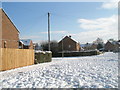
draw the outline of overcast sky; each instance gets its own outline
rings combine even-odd
[[[118,17],[117,19],[118,13],[117,3],[109,2],[79,2],[75,3],[71,2],[43,2],[35,2],[37,3],[29,2],[5,2],[7,3],[2,3],[2,7],[13,22],[16,26],[20,32],[20,38],[27,38],[31,39],[35,42],[39,42],[47,40],[47,13],[50,12],[51,14],[50,21],[51,19],[51,40],[57,40],[57,41],[61,40],[61,38],[67,35],[71,35],[73,39],[74,39],[79,42],[82,43],[92,42],[98,38],[98,37],[103,39],[105,41],[111,38],[116,39],[118,38]]]

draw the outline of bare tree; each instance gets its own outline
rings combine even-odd
[[[58,51],[58,42],[54,40],[50,42],[50,46],[52,53],[57,53]],[[48,46],[48,42],[46,41],[47,42],[43,42],[42,41],[41,46],[44,51],[48,51],[49,50]]]

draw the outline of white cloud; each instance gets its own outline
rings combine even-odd
[[[106,9],[111,9],[118,8],[118,4],[119,0],[111,0],[108,2],[103,2],[102,6],[100,7]]]
[[[67,33],[67,31],[50,31],[51,34],[63,34]],[[47,32],[41,32],[39,33],[45,34],[49,33]]]
[[[117,16],[118,15],[113,15],[113,16],[106,18],[100,18],[92,20],[84,19],[79,19],[78,22],[80,23],[80,27],[86,30],[101,30],[106,29],[104,30],[108,29],[112,30],[110,29],[114,30],[112,29],[116,27],[113,25],[117,25],[117,19],[118,21]],[[109,26],[109,27],[108,28],[108,26]]]
[[[84,30],[85,31],[78,34],[74,35],[75,38],[81,42],[91,42],[97,38],[98,37],[102,38],[106,41],[108,39],[112,38],[117,39],[118,37],[118,17],[117,15],[113,15],[113,16],[106,18],[100,18],[91,20],[87,19],[79,19],[78,21],[80,24],[80,28]]]

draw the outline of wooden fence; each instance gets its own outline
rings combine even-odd
[[[16,68],[30,65],[34,64],[34,50],[28,49],[12,49],[4,48],[0,48],[0,71],[12,69]]]

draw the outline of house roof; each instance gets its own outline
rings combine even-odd
[[[28,46],[29,46],[31,41],[33,40],[29,39],[20,39],[20,41],[23,45]]]
[[[120,44],[118,41],[112,40],[108,40],[108,42],[114,45],[119,44]]]
[[[70,37],[72,36],[66,36],[61,40],[60,39],[59,43],[63,40],[67,38],[68,38],[74,42],[77,43],[79,43]]]
[[[21,33],[19,31],[13,23],[6,13],[1,7],[0,10],[2,10],[2,12],[6,15],[9,20],[19,33]]]
[[[92,43],[88,43],[87,45],[86,43],[84,47],[90,47],[94,44]]]
[[[85,44],[80,44],[81,47],[85,47]]]

